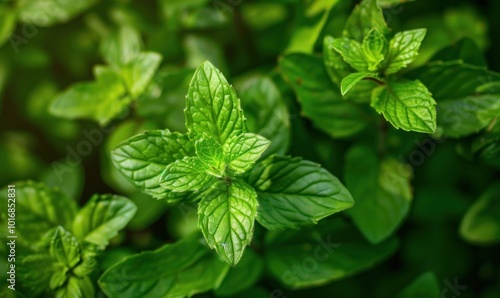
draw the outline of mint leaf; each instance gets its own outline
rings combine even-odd
[[[363,113],[359,106],[349,101],[344,100],[339,92],[330,81],[326,72],[321,58],[313,56],[301,54],[291,54],[284,57],[280,60],[280,67],[284,78],[290,84],[297,96],[302,108],[301,113],[312,120],[315,126],[332,136],[336,138],[351,136],[362,130],[366,125]]]
[[[485,128],[500,114],[500,95],[479,95],[456,99],[439,101],[437,122],[438,126],[442,131],[443,135],[456,138],[465,136],[476,133]]]
[[[216,251],[223,260],[233,266],[237,264],[242,256],[246,246],[250,244],[253,234],[254,221],[256,216],[258,203],[256,197],[257,196],[253,188],[241,181],[237,180],[233,180],[228,184],[223,184],[213,189],[204,196],[200,202],[198,208],[198,224],[209,246]]]
[[[43,184],[31,181],[21,181],[12,183],[16,186],[16,234],[19,241],[26,241],[26,244],[33,247],[47,231],[60,225],[68,230],[71,226],[71,223],[77,211],[77,205],[75,201],[67,197],[63,193],[56,189],[50,189]],[[2,206],[0,213],[2,218],[8,218],[7,213],[8,191],[7,186],[0,191],[0,197]]]
[[[343,186],[339,180],[317,164],[297,158],[276,156],[271,157],[257,164],[251,171],[249,182],[257,192],[259,204],[257,220],[265,227],[269,229],[277,229],[298,228],[305,225],[314,224],[321,219],[333,214],[352,207],[354,202],[348,190]]]
[[[106,295],[110,297],[179,297],[190,296],[217,288],[227,273],[229,266],[211,254],[197,234],[193,235],[173,244],[168,244],[154,251],[147,251],[130,257],[108,269],[99,279],[99,284]]]
[[[117,235],[118,231],[124,228],[134,215],[136,211],[135,205],[127,198],[115,195],[93,195],[85,205],[78,213],[74,219],[73,224],[73,233],[79,240],[94,244],[102,248],[108,245],[110,239]]]
[[[341,93],[343,96],[352,88],[358,83],[365,78],[369,77],[376,78],[378,79],[378,75],[374,73],[370,73],[362,72],[364,73],[358,72],[360,73],[353,73],[349,75],[342,79],[341,86]]]
[[[438,281],[434,273],[429,271],[420,275],[399,293],[395,298],[417,298],[421,297],[436,298],[440,298],[440,289]]]
[[[411,81],[387,82],[387,86],[381,86],[374,89],[372,95],[371,106],[379,113],[383,114],[385,118],[396,128],[400,128],[407,131],[413,131],[425,133],[433,133],[436,128],[436,103],[427,89],[419,80]]]
[[[131,26],[121,26],[121,27],[105,36],[101,41],[100,50],[104,58],[109,64],[121,67],[126,65],[138,56],[142,47],[141,37],[139,32]]]
[[[66,1],[53,0],[33,0],[29,1],[23,1],[22,5],[19,6],[19,18],[23,23],[32,24],[36,26],[45,27],[54,25],[58,23],[64,23],[95,4],[97,0]]]
[[[388,47],[388,43],[384,36],[374,27],[363,40],[361,48],[363,55],[368,66],[368,71],[378,71],[380,62],[385,59],[384,58],[387,52]]]
[[[242,174],[248,171],[270,145],[270,141],[259,135],[251,133],[244,133],[235,137],[229,138],[224,147],[224,152],[229,170],[236,175]]]
[[[50,255],[56,259],[57,259],[59,263],[64,264],[67,268],[71,268],[75,266],[80,260],[81,256],[80,247],[78,241],[71,233],[67,231],[63,228],[59,226],[55,231],[52,240],[50,244]]]
[[[390,74],[395,73],[409,64],[415,60],[422,41],[424,38],[426,33],[426,29],[415,29],[396,33],[389,43],[389,50],[386,61],[387,61],[385,72],[386,74]]]
[[[212,175],[208,174],[210,167],[209,165],[205,164],[197,157],[186,157],[181,160],[178,160],[168,165],[162,175],[159,182],[161,186],[175,192],[197,191],[204,188],[208,187],[215,179]]]
[[[345,62],[355,69],[359,72],[364,72],[368,71],[369,66],[363,55],[362,50],[361,44],[354,40],[346,38],[334,38],[331,44],[332,48],[340,54]]]
[[[145,193],[151,195],[156,198],[164,198],[168,195],[169,191],[159,185],[160,178],[166,167],[168,165],[186,156],[195,156],[195,150],[187,135],[171,132],[167,130],[158,130],[156,131],[146,131],[123,142],[112,152],[112,160],[115,165],[126,178]]]
[[[352,72],[352,69],[349,64],[346,63],[342,57],[342,55],[334,49],[333,44],[335,38],[331,36],[325,36],[323,43],[323,56],[324,62],[327,72],[331,79],[336,85],[340,86],[341,80]]]
[[[247,250],[238,264],[233,268],[231,268],[219,287],[215,291],[216,296],[228,296],[237,294],[249,289],[258,282],[261,277],[264,270],[264,263],[262,257],[258,255],[252,250]]]
[[[383,35],[387,34],[389,30],[386,24],[382,10],[378,5],[377,0],[363,0],[360,4],[355,7],[348,19],[343,30],[343,36],[347,38],[353,39],[359,42],[362,42],[363,38],[368,35],[370,31],[374,28]]]
[[[135,99],[145,91],[147,86],[149,85],[159,66],[163,57],[159,54],[154,52],[143,52],[138,55],[126,65],[122,68],[120,73],[125,83],[125,85],[130,95]]]
[[[410,183],[411,173],[406,166],[393,159],[386,159],[379,163],[376,153],[366,147],[355,147],[347,153],[345,169],[345,179],[347,187],[351,191],[356,203],[348,212],[363,235],[372,243],[376,244],[381,242],[391,235],[397,228],[408,214],[413,196]]]
[[[341,220],[324,220],[319,224],[310,228],[304,228],[299,231],[272,231],[268,236],[268,246],[265,252],[265,261],[271,274],[283,284],[288,287],[295,289],[324,285],[333,281],[344,279],[371,268],[386,259],[396,251],[398,244],[396,240],[392,239],[375,246],[368,243],[354,228]],[[310,258],[314,258],[316,266],[307,266],[307,271],[301,269],[305,261]],[[272,236],[277,240],[269,241]]]
[[[220,172],[219,173],[224,171],[223,165],[224,159],[224,154],[223,149],[220,143],[219,143],[213,138],[205,134],[203,137],[195,142],[195,146],[196,154],[201,161],[213,167]]]
[[[189,86],[185,112],[186,122],[186,126],[191,136],[195,139],[201,138],[203,133],[207,134],[223,145],[228,138],[238,135],[246,130],[243,113],[240,106],[240,101],[234,90],[229,84],[223,75],[211,63],[207,61],[200,66],[196,71]]]
[[[500,210],[500,206],[498,198],[500,194],[500,186],[497,184],[488,188],[472,205],[468,210],[462,220],[460,226],[460,235],[466,240],[472,243],[480,245],[488,245],[495,244],[500,242],[500,225],[498,221]]]

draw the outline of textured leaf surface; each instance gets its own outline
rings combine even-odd
[[[372,94],[372,100],[371,105],[378,113],[382,113],[386,119],[396,128],[400,128],[407,131],[413,131],[425,133],[433,133],[436,128],[436,103],[427,89],[420,81],[401,81],[399,82],[388,82],[386,86],[381,86],[375,89]]]
[[[374,27],[363,40],[361,48],[364,57],[367,63],[369,71],[377,71],[379,67],[378,67],[381,61],[384,60],[388,47],[388,43],[384,36]]]
[[[351,191],[356,203],[354,207],[348,211],[354,222],[365,237],[372,243],[377,244],[389,237],[399,227],[403,220],[408,214],[413,196],[410,183],[411,173],[406,166],[393,159],[383,160],[380,165],[375,152],[366,147],[355,147],[348,152],[346,159],[345,172],[345,179],[347,187]]]
[[[237,175],[242,174],[249,170],[269,146],[270,145],[270,141],[259,135],[251,133],[244,133],[228,140],[228,141],[224,147],[225,154],[227,158],[228,169]]]
[[[195,146],[196,154],[201,161],[216,168],[216,169],[220,169],[223,164],[224,158],[224,153],[221,145],[213,138],[205,134],[202,138],[196,141]]]
[[[130,257],[108,269],[99,279],[99,283],[105,294],[111,297],[118,297],[122,298],[133,297],[180,297],[189,296],[214,289],[218,287],[227,273],[229,266],[211,254],[197,234],[173,244],[168,244],[154,251],[147,251]]]
[[[223,260],[233,266],[237,264],[241,258],[246,247],[251,242],[253,234],[254,222],[256,216],[258,203],[256,197],[257,196],[253,188],[243,182],[234,179],[229,185],[220,185],[204,196],[200,202],[198,208],[198,213],[199,217],[198,224],[202,231],[210,247],[216,250]]]
[[[360,72],[364,72],[368,71],[368,64],[365,60],[364,56],[363,56],[360,43],[354,40],[346,38],[333,38],[331,45],[343,58],[345,62],[355,69]]]
[[[79,239],[96,245],[102,248],[108,245],[110,239],[117,235],[118,231],[124,228],[134,215],[136,211],[136,206],[127,198],[115,195],[94,195],[78,213],[74,219],[73,224],[73,231],[75,236]]]
[[[64,264],[66,267],[71,268],[77,264],[80,260],[80,247],[78,241],[72,234],[61,227],[58,227],[55,232],[50,245],[50,255],[59,261],[59,263]]]
[[[424,38],[426,33],[426,29],[415,29],[396,33],[389,43],[389,51],[388,55],[387,60],[388,65],[385,71],[386,74],[391,74],[396,72],[405,67],[416,59],[421,43]]]
[[[240,106],[240,101],[233,88],[227,81],[223,75],[209,62],[204,62],[196,71],[189,86],[187,99],[187,103],[185,111],[186,125],[190,134],[196,139],[201,138],[203,133],[211,136],[221,144],[225,143],[227,139],[246,131],[243,112]]]
[[[373,77],[377,78],[378,77],[376,74],[372,73],[352,73],[344,78],[341,83],[341,93],[343,96],[352,88],[358,83],[365,78],[369,77]]]
[[[123,142],[112,152],[112,160],[115,165],[126,178],[145,193],[153,196],[157,198],[163,198],[167,196],[169,191],[159,185],[160,178],[166,167],[173,162],[186,156],[195,156],[195,150],[187,135],[169,132],[168,130],[158,130],[156,131],[146,131]]]
[[[354,202],[349,192],[338,179],[317,164],[299,158],[272,156],[251,169],[250,184],[255,187],[258,196],[259,206],[257,220],[265,227],[269,229],[278,229],[295,228],[316,223],[320,219],[352,207]]]
[[[181,160],[178,160],[168,165],[160,178],[160,185],[172,191],[176,192],[197,191],[208,186],[212,182],[214,181],[214,177],[208,174],[209,165],[205,164],[197,157],[186,157]]]

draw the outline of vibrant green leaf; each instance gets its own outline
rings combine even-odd
[[[157,131],[146,131],[123,142],[112,152],[112,158],[115,165],[126,178],[145,193],[151,195],[156,198],[163,198],[167,196],[169,191],[159,185],[160,178],[166,167],[168,165],[187,156],[195,156],[195,150],[187,135],[169,132],[168,130],[159,130]]]
[[[257,283],[264,270],[264,263],[261,257],[251,250],[248,250],[243,256],[238,264],[233,268],[231,268],[219,287],[215,291],[216,296],[228,296],[237,294],[246,291],[256,283]]]
[[[343,32],[343,36],[347,38],[353,39],[361,43],[364,37],[368,35],[370,31],[374,28],[383,35],[387,35],[389,30],[386,24],[382,10],[378,5],[376,0],[363,0],[360,4],[356,6],[346,22]]]
[[[80,248],[78,241],[71,233],[67,231],[63,228],[59,226],[55,231],[55,232],[50,245],[50,255],[56,259],[57,259],[59,263],[64,264],[66,267],[71,268],[75,266],[79,262],[81,257]]]
[[[362,48],[360,43],[354,40],[346,38],[333,38],[331,45],[335,51],[337,51],[343,57],[344,61],[359,72],[364,72],[368,71],[369,66],[363,55]]]
[[[241,181],[237,180],[233,180],[228,184],[218,185],[204,196],[200,202],[198,208],[199,219],[198,223],[210,247],[216,250],[223,260],[233,266],[237,264],[241,258],[247,245],[252,241],[254,223],[257,212],[258,203],[256,198],[257,196],[253,188]]]
[[[324,285],[330,282],[349,277],[355,274],[369,269],[390,256],[397,249],[397,241],[392,239],[375,246],[369,245],[350,225],[338,220],[326,220],[314,228],[297,231],[288,236],[286,231],[277,231],[278,243],[270,243],[265,254],[265,261],[272,275],[286,286],[295,289]]]
[[[85,205],[78,213],[74,219],[73,224],[73,234],[79,239],[96,245],[100,247],[104,247],[108,245],[110,239],[117,235],[118,231],[124,228],[134,215],[136,211],[136,207],[131,201],[124,197],[113,195],[93,195]]]
[[[249,170],[269,146],[270,145],[270,141],[259,135],[251,133],[244,133],[228,139],[224,147],[224,153],[228,167],[228,169],[236,175],[242,174]]]
[[[47,231],[60,225],[67,229],[71,228],[71,223],[77,211],[77,206],[76,201],[67,197],[61,192],[56,189],[50,189],[41,183],[30,181],[11,183],[16,186],[15,190],[16,198],[16,235],[26,241],[28,245],[34,246]],[[0,211],[3,218],[7,218],[7,211],[8,193],[11,193],[6,186],[0,193],[0,198],[3,205]]]
[[[385,118],[396,128],[400,128],[407,131],[413,131],[425,133],[433,133],[436,129],[436,103],[427,89],[419,80],[409,81],[387,82],[386,86],[381,86],[373,90],[371,105],[379,113],[383,114]]]
[[[403,220],[408,214],[413,196],[410,183],[411,173],[407,166],[393,159],[386,159],[379,163],[376,153],[366,147],[355,147],[347,153],[345,169],[345,179],[347,187],[351,191],[356,203],[354,207],[348,211],[354,222],[365,237],[372,243],[377,244],[391,236],[401,224]]]
[[[240,106],[240,101],[231,85],[227,81],[223,75],[209,62],[205,62],[197,69],[189,86],[187,99],[187,103],[185,111],[186,125],[191,136],[196,139],[201,138],[203,133],[207,134],[223,145],[228,138],[238,135],[246,130],[243,113]]]
[[[315,224],[319,220],[333,214],[352,207],[354,202],[349,192],[338,179],[317,164],[299,158],[272,156],[253,167],[249,183],[256,188],[259,204],[257,221],[269,229],[275,229],[298,228],[305,225]]]
[[[223,149],[220,143],[219,143],[213,138],[205,134],[203,137],[195,142],[195,146],[196,154],[201,161],[211,166],[215,167],[216,170],[223,171],[224,169],[222,168],[224,159],[224,154]]]
[[[417,298],[424,297],[433,298],[437,298],[441,297],[440,294],[440,289],[437,278],[434,273],[430,272],[426,272],[418,277],[410,284],[401,291],[395,298]]]
[[[341,83],[341,93],[343,96],[352,88],[358,83],[365,78],[370,77],[378,78],[377,74],[373,73],[352,73],[344,78]]]
[[[159,182],[161,186],[175,192],[197,191],[208,187],[216,179],[208,173],[210,166],[203,163],[198,157],[186,157],[181,160],[178,160],[168,165],[162,175]]]
[[[20,12],[20,20],[24,23],[32,24],[43,27],[50,26],[60,23],[64,23],[95,4],[97,0],[66,1],[50,0],[23,0],[19,2]]]
[[[139,54],[125,66],[121,69],[121,75],[124,81],[128,91],[131,96],[135,99],[144,92],[146,88],[150,83],[154,76],[161,62],[162,58],[160,54],[152,52],[143,52]]]
[[[387,52],[388,46],[387,40],[385,38],[375,27],[364,38],[361,46],[361,50],[366,62],[368,66],[368,71],[376,71],[379,69],[379,65],[384,59]]]
[[[342,79],[347,76],[352,72],[350,65],[345,62],[341,54],[334,49],[333,44],[336,39],[331,36],[325,36],[323,44],[323,57],[326,70],[331,79],[336,85],[340,86]]]
[[[349,101],[345,101],[329,80],[321,59],[314,56],[310,56],[302,54],[291,54],[281,58],[280,65],[282,74],[294,90],[302,107],[302,113],[307,117],[311,118],[314,124],[319,128],[332,136],[337,138],[350,136],[362,130],[366,126],[364,115],[359,106]]]
[[[500,213],[500,204],[498,199],[500,194],[500,185],[497,183],[486,190],[471,206],[461,221],[460,230],[460,235],[466,240],[474,244],[485,245],[496,244],[500,242],[500,225],[499,221]]]
[[[200,238],[196,234],[173,244],[168,244],[154,251],[148,251],[130,257],[108,269],[99,279],[99,284],[107,296],[124,298],[131,297],[178,297],[189,296],[214,289],[218,287],[227,273],[229,266],[210,254]]]
[[[395,73],[409,64],[414,61],[418,53],[421,43],[424,38],[426,33],[426,29],[416,29],[407,31],[399,32],[392,38],[389,44],[389,51],[386,60],[386,66],[385,73],[390,74]]]

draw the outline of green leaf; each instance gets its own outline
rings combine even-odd
[[[477,96],[471,96],[459,99],[445,100],[439,102],[438,111],[437,123],[442,132],[445,136],[457,138],[476,133],[485,128],[496,118],[500,115],[500,95],[479,95]]]
[[[214,181],[215,177],[207,173],[209,172],[210,166],[205,164],[197,157],[186,157],[181,160],[178,160],[168,165],[162,175],[159,182],[161,186],[175,192],[197,191],[207,187]]]
[[[96,82],[89,82],[77,83],[72,85],[55,99],[50,107],[50,113],[56,116],[68,119],[78,119],[83,118],[96,120],[102,126],[122,113],[129,102],[128,98],[120,98],[126,94],[121,77],[111,69],[106,67],[99,66],[94,68],[96,78]]]
[[[57,189],[49,189],[44,184],[31,181],[23,181],[11,183],[16,186],[15,190],[16,196],[16,234],[19,240],[25,240],[27,245],[34,246],[47,231],[60,225],[68,230],[71,226],[71,223],[77,211],[77,205],[75,201],[67,197]],[[8,193],[13,193],[6,187],[0,191],[0,197],[2,206],[0,213],[2,218],[8,218],[7,211]]]
[[[17,18],[17,11],[13,8],[10,7],[6,5],[0,5],[0,45],[1,45],[8,40],[14,30]]]
[[[335,138],[346,137],[353,135],[362,130],[366,124],[363,112],[360,107],[352,102],[344,100],[338,90],[334,89],[334,85],[330,81],[324,67],[322,59],[317,57],[301,54],[291,54],[283,57],[280,61],[280,65],[283,77],[287,80],[297,95],[298,100],[302,107],[302,114],[311,119],[315,125],[317,127]]]
[[[136,211],[136,207],[131,201],[124,197],[113,195],[93,195],[85,205],[78,213],[74,219],[73,224],[73,234],[80,240],[85,241],[96,245],[103,248],[108,245],[110,239],[117,235],[118,231],[124,228],[134,215]]]
[[[472,243],[480,245],[488,245],[500,243],[500,224],[498,220],[500,213],[500,205],[498,200],[500,193],[500,185],[497,183],[486,190],[471,206],[463,218],[460,225],[460,235],[466,240]]]
[[[353,39],[359,42],[363,41],[364,37],[368,35],[370,31],[374,28],[383,35],[387,35],[389,30],[384,19],[382,9],[378,5],[376,0],[363,0],[360,4],[355,7],[348,19],[343,30],[343,36],[347,38]]]
[[[98,266],[98,262],[97,258],[103,250],[99,246],[89,243],[84,243],[83,245],[81,257],[81,261],[72,271],[76,276],[80,277],[84,277],[91,274]]]
[[[52,277],[59,275],[66,270],[64,265],[59,263],[54,257],[46,253],[42,254],[31,254],[20,258],[19,262],[16,266],[17,276],[24,286],[29,288],[35,292],[33,293],[39,293],[48,290],[53,286],[59,286]],[[64,276],[62,282],[66,281]]]
[[[242,174],[248,171],[270,145],[270,141],[259,135],[251,133],[244,133],[235,137],[229,138],[224,147],[224,153],[228,167],[228,169],[236,175]]]
[[[59,263],[64,264],[66,267],[71,268],[75,266],[80,260],[81,256],[80,251],[80,247],[78,241],[71,233],[67,231],[63,228],[59,226],[55,231],[52,239],[50,245],[50,255],[56,259],[57,259]]]
[[[223,145],[228,138],[238,135],[246,131],[243,112],[240,106],[240,101],[231,85],[227,81],[221,73],[211,63],[207,61],[200,66],[196,71],[189,86],[185,112],[186,122],[186,126],[191,136],[195,139],[201,138],[203,133],[207,134]]]
[[[386,61],[387,61],[385,72],[386,74],[390,74],[395,73],[409,64],[415,60],[422,41],[424,38],[426,33],[426,29],[416,29],[407,31],[399,32],[392,38],[389,44],[389,50]]]
[[[98,1],[96,0],[66,1],[49,0],[24,0],[19,4],[20,10],[19,14],[20,20],[24,23],[33,24],[36,26],[45,27],[54,25],[58,23],[65,23],[93,5]]]
[[[252,241],[254,223],[257,212],[258,203],[256,198],[257,196],[253,188],[241,181],[237,180],[233,180],[228,184],[218,185],[203,197],[198,206],[198,224],[209,246],[216,251],[223,260],[233,266],[237,264],[241,258],[247,245]]]
[[[124,81],[128,91],[131,96],[135,99],[142,94],[150,83],[154,76],[161,62],[162,58],[160,54],[152,52],[143,52],[139,54],[125,66],[121,70],[121,75]]]
[[[361,44],[354,40],[346,38],[333,38],[331,45],[335,51],[336,51],[342,56],[344,61],[359,72],[364,72],[368,71],[369,66],[363,54]]]
[[[229,266],[211,254],[197,234],[191,236],[173,244],[168,244],[154,251],[147,251],[130,257],[108,269],[99,279],[99,284],[106,296],[123,298],[132,297],[179,297],[190,296],[217,288],[227,273]]]
[[[247,290],[258,282],[264,270],[264,263],[261,257],[251,250],[248,250],[243,256],[237,266],[231,268],[219,287],[215,291],[216,296],[228,296],[237,294]]]
[[[331,79],[336,85],[340,86],[341,80],[352,72],[352,69],[349,64],[346,63],[342,57],[342,55],[334,49],[333,44],[335,38],[331,36],[325,36],[323,43],[323,56],[324,62],[327,72]]]
[[[422,274],[418,277],[410,284],[401,291],[395,298],[418,298],[422,297],[435,298],[440,298],[440,289],[437,278],[433,272],[427,272]]]
[[[400,128],[407,131],[413,131],[425,133],[433,133],[436,128],[436,103],[427,89],[419,80],[409,81],[387,82],[387,85],[378,87],[373,90],[371,105],[377,112],[383,114],[385,118],[396,128]]]
[[[107,63],[121,67],[126,65],[138,56],[142,47],[141,37],[139,32],[131,26],[122,26],[121,27],[105,36],[101,41],[100,50]]]
[[[269,229],[277,229],[298,228],[305,225],[315,224],[321,219],[333,214],[352,207],[354,202],[349,192],[338,179],[315,163],[299,158],[273,156],[259,163],[252,169],[249,180],[251,185],[256,189],[259,203],[257,220],[265,227]]]
[[[388,47],[388,43],[384,36],[374,27],[364,38],[361,46],[361,50],[366,62],[368,66],[368,71],[378,71],[380,62],[385,59],[384,58],[387,52]]]
[[[344,78],[341,83],[341,93],[343,96],[352,88],[358,83],[365,78],[369,77],[374,78],[378,78],[378,75],[374,73],[352,73]]]
[[[196,154],[202,162],[215,167],[215,169],[223,172],[224,153],[221,144],[219,143],[213,138],[205,134],[203,137],[195,142],[195,146]]]
[[[347,153],[345,169],[345,179],[347,187],[351,191],[356,203],[354,207],[348,211],[354,222],[362,233],[371,243],[378,244],[392,235],[401,224],[404,218],[408,215],[411,203],[413,197],[410,183],[411,173],[407,166],[394,159],[388,159],[384,160],[379,164],[376,153],[366,147],[355,147]]]
[[[265,253],[265,261],[272,275],[284,285],[293,289],[297,289],[323,285],[338,280],[350,277],[355,274],[369,269],[386,259],[397,250],[397,241],[392,239],[375,246],[369,244],[350,226],[340,220],[326,220],[310,229],[302,229],[298,231],[276,231],[275,236],[278,240],[273,243],[269,243]]]
[[[160,178],[166,167],[168,165],[187,156],[195,156],[195,150],[187,135],[171,132],[167,130],[158,130],[156,131],[146,131],[123,142],[112,152],[112,159],[114,164],[126,178],[145,193],[151,195],[156,198],[164,198],[168,195],[169,191],[159,185]]]
[[[271,155],[272,153],[283,154],[287,152],[290,141],[290,116],[287,107],[277,86],[270,78],[263,76],[256,76],[239,84],[235,83],[235,87],[241,97],[241,104],[247,118],[246,122],[249,130],[258,134],[272,141],[267,150],[263,153],[262,157]]]

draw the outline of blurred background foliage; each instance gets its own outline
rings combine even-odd
[[[271,138],[277,150],[320,163],[338,177],[342,177],[345,152],[351,143],[350,139],[334,139],[318,129],[302,114],[293,92],[280,75],[278,61],[285,52],[321,52],[322,36],[339,34],[356,1],[254,0],[159,0],[142,1],[122,0],[40,1],[4,1],[0,5],[0,186],[16,180],[34,179],[58,188],[82,204],[94,193],[116,193],[126,195],[138,205],[138,212],[126,231],[116,238],[103,258],[102,271],[130,254],[182,238],[196,230],[196,214],[192,206],[183,205],[170,208],[167,204],[140,193],[111,164],[109,152],[121,141],[147,129],[185,130],[183,111],[187,86],[195,68],[205,60],[209,60],[222,71],[239,93],[252,131],[266,125],[258,122],[272,117],[263,113],[273,112],[285,128]],[[412,282],[436,286],[441,291],[456,279],[468,288],[460,292],[460,297],[500,297],[500,256],[498,246],[481,246],[459,235],[460,222],[468,209],[499,174],[498,138],[487,143],[488,159],[473,159],[473,140],[450,140],[435,144],[435,151],[427,155],[423,163],[415,167],[413,186],[415,196],[409,217],[398,231],[399,249],[388,260],[371,270],[353,277],[311,289],[289,290],[266,274],[246,295],[250,297],[304,297],[393,297]],[[500,0],[452,0],[440,1],[420,0],[394,6],[405,1],[381,0],[380,4],[387,8],[385,17],[393,31],[424,27],[429,29],[414,66],[422,65],[442,48],[468,37],[484,52],[489,69],[500,72]],[[131,105],[118,111],[115,119],[98,124],[88,120],[70,120],[52,115],[49,108],[59,94],[74,83],[94,80],[93,66],[117,63],[109,53],[114,50],[121,51],[122,58],[140,51],[158,52],[163,59],[152,81]],[[426,137],[420,134],[392,130],[387,137],[388,147],[405,160]],[[267,91],[259,91],[258,84],[274,84],[279,100]],[[90,141],[91,147],[87,154],[74,154],[83,141]],[[111,46],[121,43],[128,47],[115,49]],[[370,131],[360,131],[369,139]],[[72,163],[69,171],[62,167]],[[223,288],[216,295],[225,295]]]

